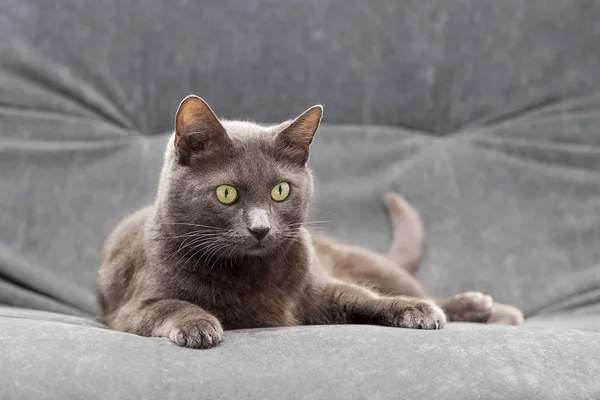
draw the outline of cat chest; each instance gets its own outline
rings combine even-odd
[[[219,319],[226,329],[235,329],[268,327],[287,326],[298,325],[299,321],[297,317],[297,308],[299,293],[295,291],[290,292],[274,289],[275,290],[258,291],[246,293],[221,293],[215,296],[209,307],[211,312]]]

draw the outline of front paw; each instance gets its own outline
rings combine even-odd
[[[191,318],[175,323],[169,334],[169,339],[181,347],[198,348],[208,348],[218,345],[223,339],[223,330],[218,320],[211,316],[200,316],[202,317]]]
[[[432,301],[426,299],[402,300],[392,299],[389,303],[387,310],[383,313],[387,316],[384,320],[384,325],[406,328],[419,329],[426,329],[431,330],[440,329],[446,324],[446,317],[442,309]]]

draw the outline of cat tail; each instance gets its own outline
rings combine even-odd
[[[390,192],[384,196],[384,201],[387,208],[391,224],[393,240],[388,256],[396,265],[413,275],[417,272],[423,251],[423,246],[424,232],[422,222],[420,217],[416,210],[402,197],[398,193]]]

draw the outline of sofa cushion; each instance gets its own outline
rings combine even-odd
[[[105,329],[85,319],[42,312],[0,308],[0,399],[41,398],[130,399],[203,399],[226,398],[262,399],[364,399],[433,398],[456,399],[474,398],[497,399],[539,398],[558,399],[600,398],[600,383],[597,378],[600,367],[600,355],[597,350],[600,333],[553,327],[514,327],[467,324],[451,324],[441,331],[425,331],[366,326],[320,326],[226,332],[225,340],[219,347],[208,350],[194,350],[178,347],[166,339],[146,338]]]

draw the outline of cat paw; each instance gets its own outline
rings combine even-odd
[[[487,323],[494,324],[518,325],[524,322],[524,317],[522,311],[513,306],[497,303],[495,303],[491,311],[491,315]]]
[[[203,317],[188,320],[178,323],[173,327],[169,334],[169,339],[179,346],[193,348],[202,348],[204,349],[216,346],[223,340],[223,330],[220,323],[216,318]]]
[[[448,299],[444,300],[440,304],[446,312],[449,321],[464,322],[487,322],[491,315],[494,303],[492,297],[479,292],[465,292],[456,295]]]
[[[409,302],[405,300],[401,300],[393,304],[390,311],[392,315],[389,321],[391,326],[406,328],[431,330],[440,329],[446,324],[446,317],[442,309],[436,305],[433,301],[427,300],[417,300]]]

